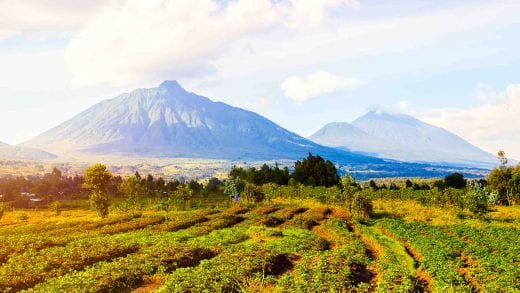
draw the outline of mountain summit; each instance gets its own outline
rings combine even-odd
[[[326,125],[309,138],[313,141],[324,145],[343,148],[379,157],[411,162],[447,163],[451,164],[488,167],[496,164],[496,157],[480,149],[454,134],[446,130],[423,122],[409,115],[393,114],[377,111],[372,111],[350,123],[330,123]]]
[[[164,81],[158,88],[139,89],[99,103],[60,125],[23,144],[27,146],[37,147],[60,154],[80,153],[97,154],[115,154],[127,156],[154,157],[176,157],[209,158],[239,160],[295,159],[304,157],[309,152],[330,157],[340,157],[353,161],[364,161],[378,162],[381,160],[318,145],[279,126],[258,114],[219,102],[214,102],[207,98],[187,91],[176,81]]]

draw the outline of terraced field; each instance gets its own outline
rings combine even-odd
[[[381,216],[361,222],[354,221],[343,208],[306,201],[302,202],[287,202],[247,208],[239,207],[223,210],[201,210],[173,213],[167,222],[158,212],[148,212],[133,216],[115,215],[101,221],[93,217],[76,216],[74,211],[63,216],[37,221],[41,214],[28,212],[28,222],[5,219],[0,223],[0,292],[7,292],[204,292],[339,292],[343,291],[398,292],[520,292],[520,230],[516,222],[503,224],[461,221],[453,225],[434,225],[430,223]]]

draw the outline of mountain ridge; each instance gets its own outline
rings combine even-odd
[[[308,138],[321,144],[333,147],[344,148],[349,150],[382,158],[410,162],[419,162],[463,165],[485,167],[491,167],[496,165],[496,157],[484,151],[445,129],[423,122],[412,116],[404,114],[391,114],[379,111],[371,111],[351,122],[334,122],[326,125]]]
[[[309,152],[331,157],[341,157],[346,160],[369,162],[383,162],[378,159],[322,146],[287,130],[257,113],[228,105],[221,102],[214,102],[207,98],[187,91],[176,81],[164,81],[159,87],[147,89],[138,89],[101,102],[91,107],[72,118],[26,142],[21,145],[41,148],[58,153],[70,153],[115,154],[139,156],[172,157],[197,157],[239,160],[254,159],[298,159],[303,157]]]

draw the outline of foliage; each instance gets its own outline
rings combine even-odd
[[[239,178],[246,181],[253,183],[257,185],[261,185],[269,183],[274,183],[280,185],[287,185],[289,178],[289,171],[288,167],[280,168],[277,162],[274,167],[264,164],[258,169],[253,167],[246,169],[234,165],[228,176],[234,178]]]
[[[0,203],[0,220],[1,220],[6,210],[5,205],[2,203]]]
[[[143,185],[142,187],[141,181],[134,175],[135,176],[131,176],[124,179],[123,180],[119,186],[119,191],[123,193],[128,199],[132,206],[136,209],[138,208],[140,196],[141,198],[145,192],[145,189]]]
[[[57,216],[59,216],[60,215],[62,210],[61,203],[58,201],[54,201],[49,205],[49,209]]]
[[[233,196],[240,193],[244,190],[245,186],[245,182],[238,177],[233,178],[232,176],[231,178],[227,179],[224,184],[225,188],[224,189],[224,194],[228,195],[229,196]]]
[[[350,205],[350,211],[359,217],[366,218],[373,214],[373,207],[371,199],[362,192],[357,192],[353,197],[351,202]]]
[[[460,189],[462,189],[466,187],[466,181],[464,178],[463,174],[459,173],[454,173],[447,175],[444,179],[444,187]]]
[[[296,182],[301,183],[305,185],[316,186],[321,186],[330,187],[334,185],[338,185],[340,181],[336,168],[332,162],[328,160],[326,162],[321,156],[313,156],[310,152],[307,157],[301,161],[296,161],[294,166],[294,170],[292,174],[291,173],[291,178],[294,178]]]
[[[185,211],[187,202],[193,197],[193,190],[187,185],[180,185],[174,193],[175,197],[183,201],[183,208]]]
[[[257,203],[262,202],[265,197],[265,195],[260,187],[256,185],[250,183],[246,183],[243,194],[248,201],[248,202]]]
[[[488,206],[489,198],[489,194],[482,188],[474,186],[466,193],[465,198],[465,203],[470,212],[471,212],[475,215],[480,217],[484,215],[489,211]]]
[[[90,196],[90,202],[92,206],[98,213],[100,217],[105,217],[109,214],[108,191],[109,183],[112,176],[105,166],[101,164],[94,164],[88,168],[85,172],[84,177],[84,187],[89,189],[93,192]]]

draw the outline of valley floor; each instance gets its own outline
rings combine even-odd
[[[484,219],[457,219],[448,208],[423,207],[415,202],[375,200],[375,213],[372,219],[357,221],[342,207],[321,204],[310,200],[274,200],[262,206],[235,207],[219,210],[198,210],[174,212],[166,219],[162,213],[151,210],[127,214],[112,213],[108,218],[98,219],[94,212],[85,209],[65,210],[58,216],[47,210],[8,211],[0,221],[0,292],[25,291],[30,292],[203,292],[334,292],[338,291],[403,292],[431,292],[520,291],[520,207],[497,207]]]

